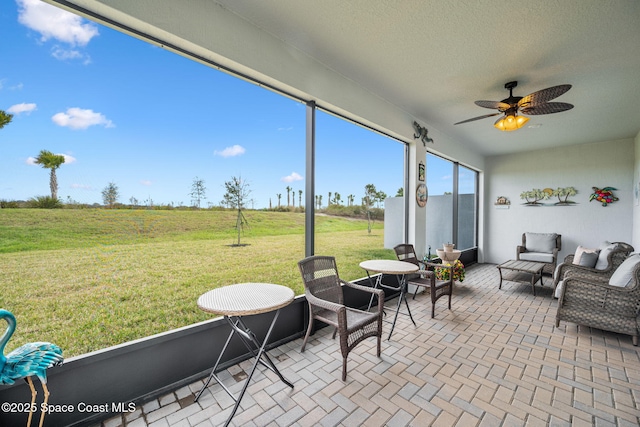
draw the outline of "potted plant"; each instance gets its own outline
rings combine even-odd
[[[463,282],[465,275],[465,269],[463,263],[458,259],[452,263],[443,261],[443,265],[453,266],[453,280],[456,281]],[[449,275],[451,270],[449,268],[437,267],[435,270],[436,278],[439,280],[449,280]]]

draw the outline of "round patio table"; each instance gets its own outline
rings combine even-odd
[[[366,271],[370,282],[373,283],[369,272],[382,273],[377,278],[373,287],[376,288],[381,287],[401,292],[398,301],[394,318],[388,339],[389,341],[392,334],[396,323],[402,301],[404,300],[407,310],[409,316],[415,327],[415,321],[414,321],[406,298],[407,288],[406,274],[414,273],[420,269],[415,264],[404,261],[378,259],[363,261],[358,265]],[[382,283],[382,274],[392,274],[397,276],[399,285],[397,287],[388,285]],[[370,309],[373,299],[373,294],[369,304]]]
[[[235,401],[234,407],[225,424],[227,427],[235,414],[259,363],[271,370],[287,385],[293,389],[293,384],[286,380],[269,357],[265,349],[281,309],[291,303],[295,296],[293,290],[285,286],[266,283],[242,283],[216,288],[201,295],[198,299],[197,304],[200,309],[208,313],[223,315],[231,328],[231,332],[213,368],[209,377],[195,398],[196,402],[214,377],[221,386]],[[255,362],[237,399],[233,394],[222,382],[217,376],[216,372],[222,357],[232,338],[236,333],[255,358]],[[241,319],[245,316],[267,313],[272,311],[276,311],[265,337],[261,344],[255,335]]]

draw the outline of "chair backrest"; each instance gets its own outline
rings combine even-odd
[[[298,262],[298,264],[302,277],[306,293],[310,294],[320,299],[340,304],[344,304],[343,299],[343,293],[334,256],[310,256]]]
[[[403,261],[412,263],[419,266],[419,260],[415,252],[414,246],[410,244],[399,244],[394,247],[394,250],[399,261]]]
[[[527,235],[530,235],[530,241],[533,240],[532,244],[545,246],[544,241],[550,238],[555,240],[554,244],[556,249],[561,250],[561,235],[554,233],[522,233],[522,246],[529,251],[538,252],[547,252],[546,250],[542,251],[536,250],[531,250],[527,244]],[[552,253],[551,249],[548,253]]]
[[[612,250],[607,257],[607,266],[606,270],[612,269],[614,270],[623,263],[630,253],[634,251],[634,247],[626,243],[622,242],[612,242],[617,245],[616,249]]]

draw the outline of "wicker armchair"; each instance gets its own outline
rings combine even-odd
[[[637,346],[640,333],[640,264],[634,268],[632,283],[626,287],[611,286],[608,282],[599,282],[587,280],[583,275],[574,270],[567,272],[559,298],[555,324],[557,328],[561,320],[592,327],[613,332],[631,335],[633,344]]]
[[[630,253],[634,251],[633,246],[623,242],[613,242],[618,246],[607,255],[607,267],[604,269],[599,269],[573,264],[575,254],[567,255],[562,263],[558,265],[554,277],[554,288],[557,288],[558,285],[570,272],[572,277],[583,279],[589,281],[596,281],[607,282],[615,271],[624,261]]]
[[[524,260],[544,263],[543,273],[553,274],[557,264],[557,257],[558,253],[561,248],[561,235],[554,233],[522,233],[522,244],[516,247],[516,260]],[[540,242],[546,239],[551,239],[553,244],[541,250],[541,249],[531,245],[535,242],[537,246],[541,246]],[[527,247],[527,235],[531,244]]]
[[[412,262],[422,268],[416,274],[407,278],[407,283],[416,286],[413,298],[415,299],[418,287],[424,287],[429,289],[430,291],[432,305],[431,318],[434,318],[435,312],[435,303],[440,297],[448,296],[448,309],[451,309],[451,302],[453,286],[453,266],[448,266],[434,263],[419,261],[415,252],[414,246],[410,244],[399,244],[393,248],[399,261]],[[437,280],[435,273],[431,270],[435,268],[448,268],[450,271],[448,276],[450,280]]]
[[[384,294],[383,290],[358,285],[339,279],[335,258],[328,256],[312,256],[306,258],[298,263],[305,289],[305,295],[309,305],[309,325],[303,343],[301,351],[304,352],[306,344],[311,332],[314,320],[318,320],[334,327],[333,339],[339,333],[341,351],[343,360],[342,381],[346,381],[348,354],[357,344],[369,337],[377,337],[377,356],[380,357],[381,350],[382,320],[384,301]],[[343,285],[348,287],[373,294],[377,296],[378,304],[376,311],[371,313],[344,306]]]

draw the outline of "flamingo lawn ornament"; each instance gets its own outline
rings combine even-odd
[[[0,309],[0,319],[4,319],[9,325],[0,339],[0,384],[9,385],[14,383],[16,379],[25,378],[32,392],[32,397],[27,425],[30,426],[35,407],[36,391],[31,377],[36,376],[40,379],[44,393],[44,399],[43,406],[46,406],[50,394],[46,385],[46,370],[51,367],[62,364],[63,360],[62,351],[58,346],[45,342],[28,343],[16,349],[5,356],[4,349],[14,332],[17,324],[15,316],[7,310]],[[42,427],[46,411],[42,411],[39,424]]]

